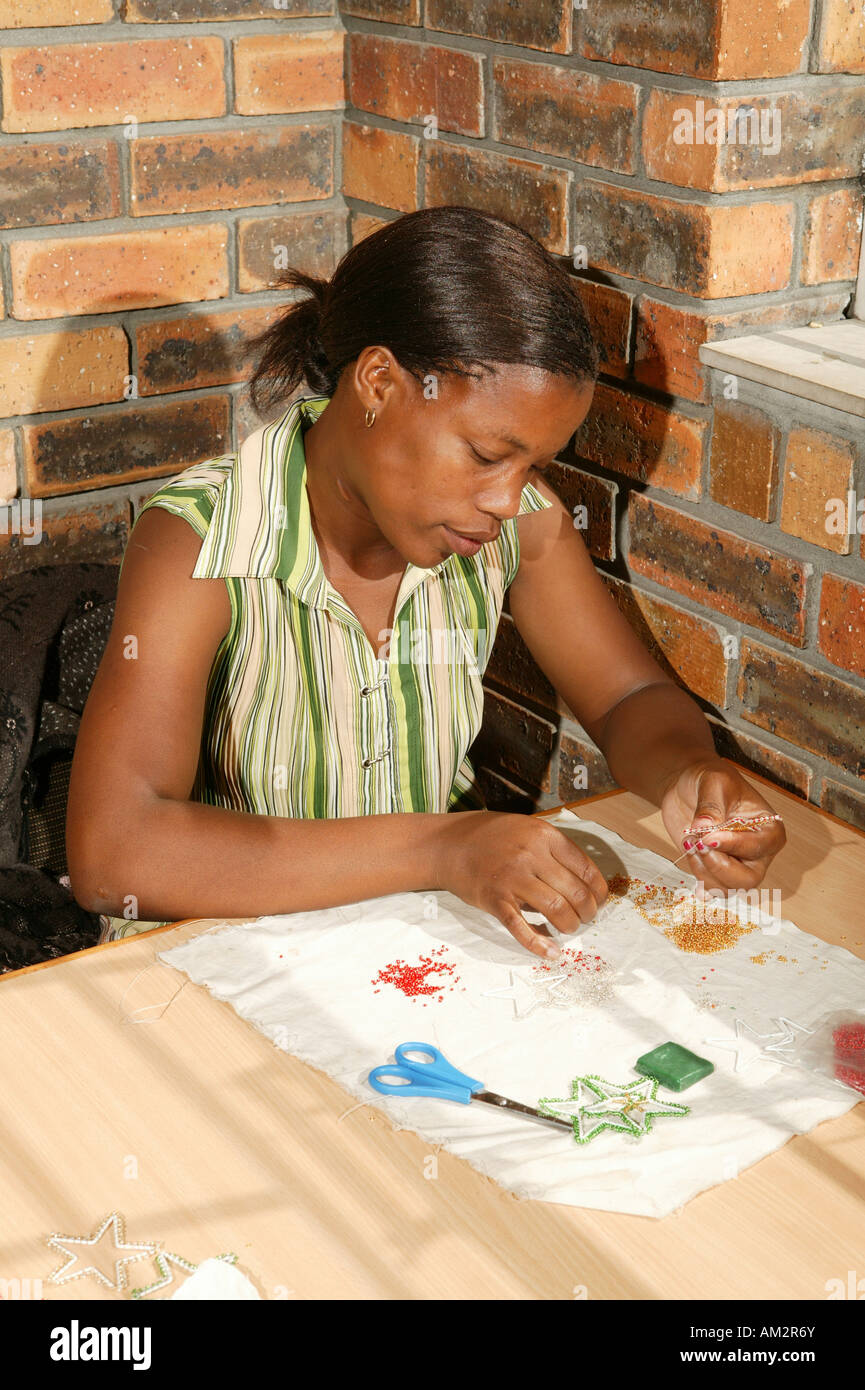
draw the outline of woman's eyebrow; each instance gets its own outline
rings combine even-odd
[[[509,444],[519,451],[524,452],[529,452],[529,446],[519,439],[507,433],[500,433],[495,437],[499,440]],[[563,445],[556,449],[555,453],[561,452],[567,445],[570,441],[570,435]]]
[[[518,450],[524,452],[528,452],[529,446],[517,438],[507,433],[500,433],[495,437],[501,441],[511,445]]]

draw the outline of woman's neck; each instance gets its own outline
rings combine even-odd
[[[328,407],[317,421],[305,428],[303,438],[307,472],[306,485],[313,529],[323,562],[328,560],[363,578],[374,580],[405,570],[405,561],[381,533],[352,479],[351,448],[335,418],[328,422],[332,412]]]

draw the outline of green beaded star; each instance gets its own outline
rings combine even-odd
[[[656,1099],[658,1082],[649,1077],[624,1085],[609,1082],[595,1074],[576,1078],[571,1082],[571,1098],[543,1098],[538,1101],[538,1110],[557,1117],[564,1116],[573,1120],[574,1135],[577,1142],[585,1144],[606,1129],[622,1132],[638,1137],[651,1132],[653,1119],[659,1116],[681,1117],[689,1113],[690,1108],[681,1104]]]

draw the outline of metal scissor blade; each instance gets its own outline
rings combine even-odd
[[[541,1122],[567,1128],[573,1135],[573,1120],[544,1114],[537,1109],[516,1101],[508,1099],[496,1093],[484,1090],[473,1094],[472,1100],[478,1100],[507,1110],[514,1111]]]

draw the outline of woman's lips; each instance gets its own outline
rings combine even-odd
[[[495,536],[484,539],[477,539],[455,531],[444,524],[443,528],[446,532],[453,549],[458,553],[465,556],[471,556],[477,553],[483,545],[496,538]]]

